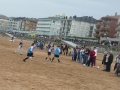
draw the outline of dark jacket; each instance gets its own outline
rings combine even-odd
[[[106,58],[107,54],[106,53],[103,57],[102,64],[106,64]]]
[[[113,57],[114,59],[113,54],[110,54],[109,58],[108,59],[108,63],[107,64],[111,65],[113,61]]]

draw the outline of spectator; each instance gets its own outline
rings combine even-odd
[[[103,70],[101,71],[106,71],[106,60],[107,52],[105,50],[102,62],[103,66]]]
[[[90,55],[88,63],[88,66],[90,66],[90,63],[93,68],[94,60],[95,53],[93,48],[91,48]]]
[[[108,58],[106,60],[106,71],[109,72],[110,72],[111,65],[113,61],[113,55],[111,50],[109,53],[108,51]]]
[[[97,52],[98,51],[96,47],[94,47],[95,56],[94,57],[94,66],[96,66],[96,62]]]
[[[86,48],[84,58],[83,64],[86,65],[86,63],[87,63],[90,51],[89,48]]]
[[[115,73],[116,73],[117,66],[120,64],[120,56],[119,54],[116,58],[116,63],[114,67]]]

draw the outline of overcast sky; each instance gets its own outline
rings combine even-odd
[[[85,16],[92,16],[97,19],[101,18],[103,16],[110,15],[114,15],[117,11],[119,15],[120,13],[120,0],[0,0],[0,14],[1,14],[5,15],[9,17],[13,16],[16,17],[27,17],[42,18],[50,16],[53,16],[57,14],[61,14],[65,13],[67,16],[71,16],[76,15],[79,17],[84,15]]]

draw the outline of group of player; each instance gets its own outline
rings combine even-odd
[[[53,45],[54,44],[50,42],[48,45],[47,49],[48,51],[48,55],[45,59],[45,60],[49,59],[52,63],[55,58],[59,59],[58,60],[58,63],[60,63],[60,61],[59,56],[61,51],[60,50],[60,46],[58,45],[55,50],[52,48],[54,48]],[[33,56],[34,58],[34,52],[37,45],[35,42],[33,42],[30,47],[29,47],[27,51],[27,55],[23,60],[25,63],[27,59],[32,59]],[[18,49],[14,51],[14,55],[17,51],[20,51],[20,55],[22,55],[23,47],[23,40],[21,40],[19,44]],[[51,58],[52,51],[53,49],[54,51],[54,56]]]

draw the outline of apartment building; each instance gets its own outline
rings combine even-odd
[[[32,31],[36,30],[37,20],[38,19],[32,18],[18,17],[11,17],[13,18],[9,18],[9,30],[19,30]]]
[[[21,29],[19,30],[31,31],[35,31],[36,29],[37,23],[37,19],[35,18],[26,18],[22,20],[21,25]]]
[[[39,34],[44,35],[59,35],[61,30],[61,20],[60,20],[56,18],[39,18],[38,21],[36,30]]]
[[[9,22],[7,17],[3,15],[0,15],[0,30],[7,30],[8,28]]]
[[[70,33],[69,31],[68,36],[82,37],[94,37],[94,31],[95,27],[96,19],[95,19],[92,17],[87,16],[79,17],[74,16],[72,19]]]
[[[103,17],[99,20],[97,20],[95,32],[94,36],[97,38],[103,37],[107,37],[114,38],[116,33],[116,31],[118,20],[120,17],[120,15],[116,15],[118,14],[116,12],[114,16],[108,16],[108,15],[104,17]]]
[[[54,17],[44,18],[39,18],[38,21],[36,30],[41,34],[46,35],[58,35],[63,37],[64,35],[64,37],[69,36],[84,37],[93,37],[94,35],[93,36],[95,25],[96,20],[94,18],[85,16],[83,17],[77,17],[69,18],[69,19],[65,17],[63,18]]]
[[[18,18],[12,17],[10,18],[9,19],[9,30],[21,30],[21,28],[22,20],[26,18]]]
[[[119,17],[117,24],[116,32],[117,32],[115,35],[116,38],[120,38],[120,19]]]

